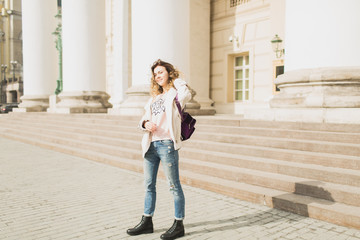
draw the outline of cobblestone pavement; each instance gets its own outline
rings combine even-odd
[[[142,175],[99,163],[3,138],[0,138],[0,240],[38,240],[55,239],[64,240],[73,239],[96,240],[108,239],[112,240],[125,239],[159,239],[160,234],[169,228],[173,220],[173,202],[166,183],[161,179],[158,183],[158,196],[157,209],[154,218],[155,233],[132,237],[126,235],[126,229],[135,225],[139,222],[142,212],[144,192]],[[314,239],[339,240],[346,239],[351,240],[360,239],[360,230],[351,229],[254,204],[246,202],[188,186],[184,186],[187,216],[185,220],[186,236],[180,239],[194,239],[198,240],[213,239]]]

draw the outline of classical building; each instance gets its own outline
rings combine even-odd
[[[22,9],[24,94],[17,112],[45,112],[44,114],[23,113],[1,116],[2,136],[18,140],[137,172],[144,171],[139,141],[142,134],[135,130],[144,106],[149,97],[150,67],[159,58],[174,64],[193,91],[193,98],[186,106],[188,111],[194,114],[211,116],[198,116],[197,131],[191,141],[185,142],[182,151],[181,178],[184,183],[248,201],[343,225],[360,229],[360,147],[360,25],[360,0],[102,0],[22,0]]]
[[[195,114],[239,114],[251,119],[322,122],[360,122],[360,59],[358,55],[360,51],[360,17],[356,11],[360,6],[360,2],[355,0],[338,1],[334,0],[303,1],[275,0],[94,0],[62,0],[62,65],[51,33],[57,28],[56,16],[58,9],[55,0],[22,1],[23,20],[24,93],[19,111],[45,111],[63,113],[103,113],[129,115],[138,115],[142,113],[145,102],[148,98],[148,88],[150,80],[150,65],[159,58],[172,63],[182,72],[182,76],[194,91],[194,97],[186,108]],[[60,65],[64,85],[60,94],[54,95]],[[278,45],[274,50],[271,44]]]
[[[20,102],[20,98],[23,94],[22,67],[23,60],[22,59],[22,23],[21,4],[21,0],[4,0],[0,2],[1,15],[0,13],[0,63],[1,67],[0,88],[0,104],[9,103],[16,103]]]

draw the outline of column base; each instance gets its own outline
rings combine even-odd
[[[199,115],[197,116],[202,115],[215,115],[216,112],[215,109],[188,109],[187,107],[186,112],[187,112],[194,116]]]
[[[332,68],[303,69],[301,70],[290,71],[278,77],[275,82],[280,89],[280,93],[274,96],[269,105],[274,108],[360,108],[360,67],[334,67]]]
[[[115,115],[140,116],[144,114],[144,108],[150,97],[149,90],[150,89],[149,85],[145,84],[141,85],[136,85],[129,88],[126,92],[126,93],[128,97],[122,102],[118,108],[112,108],[108,109],[108,114]]]
[[[196,94],[196,91],[189,87],[189,89],[191,92],[192,97],[190,101],[187,104],[186,102],[185,110],[192,115],[215,115],[216,111],[215,108],[211,107],[210,100],[211,99],[205,99],[209,101],[206,102],[205,100],[206,106],[207,107],[203,108],[200,103],[197,102],[194,98]]]
[[[49,108],[47,108],[47,112],[50,113],[56,113],[56,105],[59,101],[60,100],[58,96],[56,95],[50,95],[49,98]]]
[[[245,119],[261,120],[270,121],[276,121],[299,122],[331,123],[356,124],[360,124],[360,108],[266,108],[262,109],[247,109],[244,114]]]
[[[46,112],[46,111],[49,106],[49,95],[25,95],[20,98],[21,102],[18,107],[13,109],[13,112]]]
[[[216,111],[215,107],[213,106],[214,102],[214,101],[207,97],[206,98],[196,97],[196,101],[201,105],[200,109],[200,113],[197,115],[215,115]]]
[[[64,92],[58,95],[59,101],[53,109],[53,112],[58,113],[63,113],[67,114],[74,113],[107,113],[107,109],[113,106],[107,100],[111,97],[107,93],[99,91],[82,91],[80,92]]]

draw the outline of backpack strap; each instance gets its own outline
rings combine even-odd
[[[183,121],[183,110],[182,112],[180,104],[178,100],[178,95],[176,95],[175,99],[174,99],[176,104],[181,117],[181,121]]]

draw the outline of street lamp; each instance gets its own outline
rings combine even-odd
[[[1,87],[0,91],[1,93],[1,97],[0,102],[6,102],[2,100],[4,99],[2,98],[4,98],[2,92],[3,94],[3,84],[7,83],[6,82],[6,71],[7,65],[2,64],[1,67],[1,72],[3,75],[3,80],[1,82]]]
[[[3,81],[6,82],[6,74],[5,73],[8,66],[5,64],[6,65],[2,64],[1,67],[1,71],[2,71],[4,75],[3,76]]]
[[[57,81],[57,86],[55,90],[55,94],[57,95],[62,92],[63,88],[63,84],[62,67],[62,24],[61,20],[62,18],[61,13],[61,9],[60,7],[59,9],[57,15],[54,17],[58,20],[58,24],[56,29],[55,32],[52,33],[55,37],[56,50],[57,49],[59,53],[59,58],[58,62],[59,66],[59,78]],[[61,1],[58,1],[58,4],[59,8],[61,5]]]
[[[14,83],[16,81],[15,74],[16,67],[18,63],[17,61],[10,61],[11,65],[12,63],[13,75],[13,79],[12,79]]]
[[[2,74],[0,77],[0,104],[2,103],[3,95],[3,87]],[[0,32],[0,43],[4,42],[5,40],[5,31],[4,33],[1,29]],[[3,66],[1,66],[1,74],[3,71]],[[0,56],[0,60],[1,62],[1,58],[2,52]],[[1,45],[0,47],[1,49]]]
[[[284,49],[282,48],[282,44],[283,40],[276,34],[274,38],[271,41],[273,50],[276,54],[277,59],[278,58],[281,58],[284,53]]]

